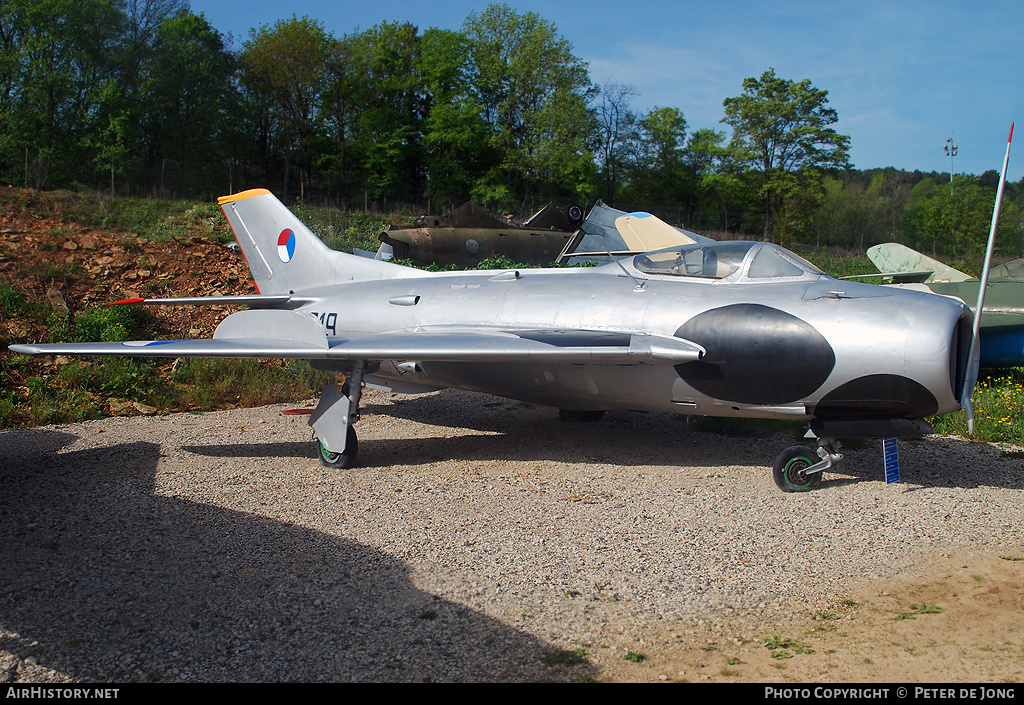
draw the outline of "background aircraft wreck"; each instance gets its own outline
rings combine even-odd
[[[521,225],[491,213],[484,208],[470,201],[455,209],[448,217],[422,216],[416,225],[409,227],[393,227],[379,236],[383,250],[378,259],[401,259],[444,266],[474,267],[483,260],[502,254],[514,261],[537,266],[553,262],[582,221],[583,212],[580,206],[572,205],[561,211],[549,203]]]
[[[816,448],[800,445],[785,449],[775,460],[772,477],[784,492],[808,491],[840,458],[838,437],[890,438],[931,432],[925,418],[969,407],[975,371],[970,361],[972,315],[961,301],[925,293],[835,280],[795,254],[768,242],[718,242],[678,245],[596,267],[434,273],[332,251],[266,189],[223,197],[220,202],[253,274],[260,295],[141,300],[132,302],[156,305],[246,304],[248,308],[225,317],[211,339],[14,345],[15,353],[157,357],[260,357],[306,359],[318,368],[345,373],[344,386],[328,385],[310,419],[320,460],[327,467],[348,467],[357,461],[356,424],[363,385],[399,393],[418,393],[451,386],[558,408],[569,418],[596,418],[605,409],[642,410],[692,415],[806,420]]]
[[[562,211],[548,204],[520,226],[494,215],[471,201],[456,209],[448,219],[424,215],[414,227],[394,227],[379,236],[382,245],[376,254],[359,251],[355,254],[386,260],[405,259],[444,266],[474,267],[485,259],[500,255],[525,265],[542,266],[554,262],[561,264],[604,264],[616,259],[676,245],[712,242],[709,238],[669,225],[645,212],[629,213],[609,206],[598,200],[584,220],[580,206],[572,205]]]
[[[627,213],[609,206],[598,200],[595,205],[559,255],[556,261],[561,264],[586,263],[606,264],[614,259],[635,255],[676,245],[714,242],[709,238],[672,226],[645,212]]]
[[[1015,260],[990,269],[980,323],[981,343],[981,365],[987,367],[1011,367],[1024,366],[1024,260]],[[962,299],[974,312],[978,299],[980,280],[900,244],[888,243],[869,248],[867,255],[882,274],[898,277],[912,273],[921,277],[918,284],[907,283],[902,285]]]

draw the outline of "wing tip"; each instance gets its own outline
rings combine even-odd
[[[32,355],[39,354],[38,349],[36,346],[28,344],[15,344],[8,347],[9,351],[18,354]]]

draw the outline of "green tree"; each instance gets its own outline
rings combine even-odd
[[[34,186],[42,186],[52,170],[95,158],[93,130],[105,130],[118,121],[117,105],[112,102],[119,94],[107,87],[116,81],[114,57],[125,15],[109,0],[5,0],[0,7],[1,46],[0,72],[6,94],[0,113],[0,158],[10,167],[20,163],[27,151],[34,164]]]
[[[598,145],[597,150],[602,196],[606,201],[614,203],[618,190],[621,186],[625,167],[625,156],[623,144],[628,135],[627,128],[636,121],[629,107],[629,100],[639,95],[632,85],[607,83],[601,87],[597,98],[595,111],[598,125]]]
[[[214,161],[216,142],[219,138],[231,88],[230,83],[234,70],[234,58],[226,51],[222,35],[210,26],[205,16],[190,13],[165,19],[154,37],[152,71],[147,86],[146,124],[153,158],[172,158],[181,162],[205,160]]]
[[[417,71],[420,52],[420,41],[417,28],[409,23],[385,22],[348,39],[352,42],[351,66],[361,83],[359,110],[355,119],[355,139],[367,185],[373,196],[385,195],[394,188],[415,189],[423,183],[421,131],[425,107],[422,83]]]
[[[858,180],[846,180],[834,177],[826,177],[822,184],[821,195],[813,220],[816,236],[815,247],[838,247],[851,249],[860,247],[860,252],[864,251],[864,240],[870,220],[866,207],[867,199],[865,185]]]
[[[743,81],[744,94],[724,101],[725,115],[722,121],[731,126],[733,131],[729,147],[732,160],[742,168],[762,203],[763,234],[766,239],[787,236],[787,232],[776,232],[776,219],[788,204],[783,223],[789,231],[809,223],[810,209],[814,204],[810,196],[819,191],[825,170],[847,166],[849,138],[828,127],[838,121],[836,111],[828,106],[827,91],[814,88],[808,80],[797,82],[776,77],[774,69],[768,69],[759,79],[749,78]]]
[[[18,92],[22,78],[21,54],[27,34],[30,30],[28,19],[29,4],[25,2],[10,2],[6,0],[0,4],[0,99],[0,110],[4,114],[8,113]]]
[[[742,191],[740,181],[729,174],[724,132],[702,127],[692,133],[687,144],[684,157],[688,176],[692,180],[691,195],[691,206],[687,221],[691,227],[716,228],[728,232],[730,212],[740,213],[743,208],[734,208],[733,202],[737,191]]]
[[[749,209],[750,191],[739,177],[727,171],[706,173],[701,179],[701,187],[704,194],[715,204],[718,215],[718,228],[725,234],[742,231],[743,215]]]
[[[115,174],[122,173],[132,151],[130,143],[132,131],[127,111],[118,104],[120,95],[114,82],[108,81],[103,86],[103,95],[100,100],[100,106],[119,106],[112,110],[104,110],[106,124],[98,123],[81,139],[81,143],[91,153],[93,163],[97,170],[109,173],[111,194],[115,193],[116,185]]]
[[[538,196],[549,198],[556,195],[559,184],[573,197],[587,197],[595,192],[596,172],[591,154],[592,139],[595,132],[595,118],[588,105],[593,94],[586,63],[572,54],[572,45],[559,34],[555,25],[531,11],[520,15],[504,4],[492,4],[481,13],[471,13],[463,25],[477,74],[476,81],[484,117],[491,126],[491,142],[501,161],[474,185],[474,195],[485,200],[510,205],[513,195],[522,195],[525,202]]]
[[[347,209],[356,187],[363,184],[360,162],[356,153],[356,126],[362,100],[363,83],[358,76],[354,57],[355,43],[350,37],[344,37],[331,43],[325,59],[326,85],[322,100],[322,109],[324,136],[328,143],[320,157],[319,165],[324,171],[328,185],[338,196],[343,209]]]
[[[484,118],[483,107],[474,85],[475,73],[471,58],[469,41],[463,33],[438,29],[429,29],[421,36],[421,51],[418,68],[427,98],[426,114],[422,126],[426,165],[430,186],[435,193],[468,193],[472,187],[496,162],[495,153],[490,143],[490,126]]]
[[[190,3],[186,0],[122,0],[121,5],[125,17],[119,41],[117,61],[119,68],[119,80],[122,90],[133,95],[145,91],[146,74],[152,71],[150,65],[157,34],[165,20],[188,14]]]
[[[953,181],[953,195],[946,188],[935,188],[931,197],[917,200],[908,208],[906,229],[913,247],[920,249],[931,248],[933,253],[966,260],[980,260],[986,248],[995,198],[995,188],[985,188],[974,176],[957,175]],[[997,250],[1012,253],[1016,251],[1016,243],[1021,241],[1021,212],[1019,207],[1004,195],[1004,199],[996,238]]]
[[[680,109],[669,107],[655,107],[634,123],[629,135],[631,146],[628,159],[629,182],[628,197],[632,202],[665,205],[683,200],[686,180],[684,156],[687,124]]]
[[[878,241],[902,241],[903,235],[903,223],[904,215],[911,193],[911,188],[908,173],[891,168],[885,168],[873,180],[869,192],[877,194],[878,201],[875,218],[877,230]]]
[[[621,158],[626,174],[626,184],[620,192],[627,203],[662,208],[667,213],[667,206],[675,212],[671,220],[690,227],[701,208],[701,177],[697,174],[698,161],[709,156],[705,154],[695,161],[687,140],[687,122],[681,110],[674,107],[656,107],[639,117],[628,114]],[[698,136],[703,140],[711,131],[703,132]]]
[[[116,66],[117,84],[120,95],[118,110],[125,123],[126,130],[125,139],[132,151],[136,153],[136,159],[143,156],[142,151],[150,137],[144,134],[146,116],[150,109],[149,105],[152,95],[148,87],[153,78],[159,74],[160,68],[154,66],[154,45],[163,22],[168,19],[189,14],[189,0],[121,0],[117,4],[123,11],[124,19],[115,50],[114,61]]]
[[[297,161],[300,168],[300,194],[318,156],[315,150],[320,135],[318,131],[321,117],[321,101],[326,85],[325,61],[333,40],[318,21],[294,16],[291,20],[280,20],[273,27],[265,26],[252,30],[240,57],[243,89],[247,94],[247,101],[261,116],[261,122],[252,126],[267,131],[262,137],[267,140],[267,157],[276,152],[283,158],[283,191],[287,196],[291,190],[291,171],[293,162]]]

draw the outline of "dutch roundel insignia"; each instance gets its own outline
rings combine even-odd
[[[284,263],[289,262],[295,254],[296,238],[294,232],[290,229],[285,229],[280,234],[278,239],[277,248],[279,259]]]

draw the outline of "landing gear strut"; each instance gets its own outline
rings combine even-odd
[[[843,457],[838,451],[840,447],[838,440],[831,438],[819,438],[817,451],[804,446],[793,446],[785,450],[776,458],[773,468],[773,478],[777,486],[784,492],[788,493],[809,491],[820,484],[823,471],[831,467]]]
[[[322,392],[318,405],[308,421],[316,437],[316,449],[321,465],[332,468],[346,468],[355,466],[358,449],[358,441],[353,424],[358,420],[358,408],[361,395],[365,362],[360,361],[355,364],[347,381],[340,391],[335,384],[328,384]]]

